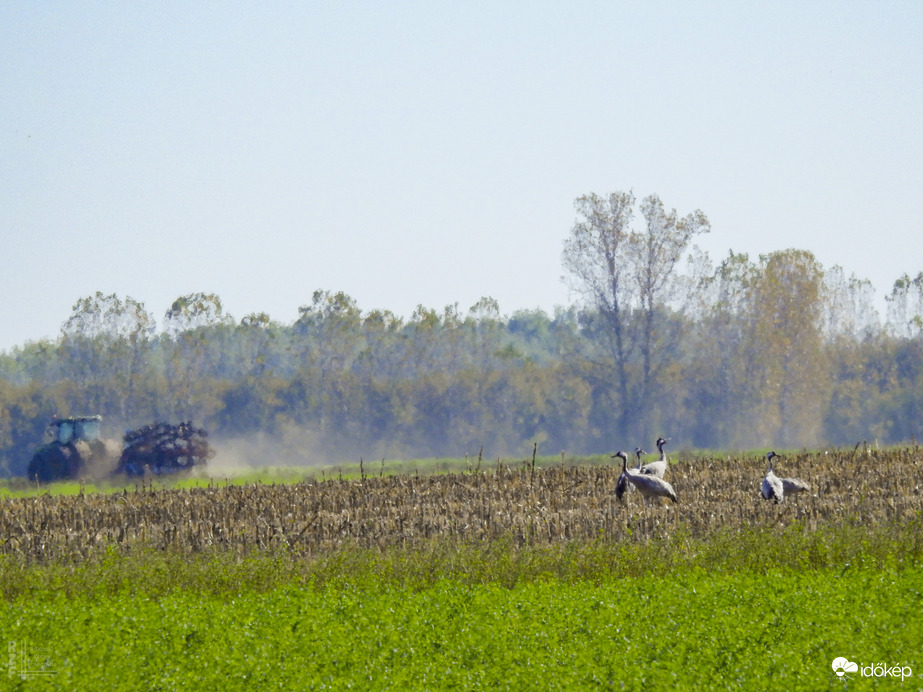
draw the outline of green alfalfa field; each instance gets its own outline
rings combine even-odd
[[[777,474],[805,479],[812,489],[777,505],[758,498],[766,461],[758,454],[679,457],[666,472],[680,502],[647,506],[635,492],[619,503],[613,493],[619,470],[606,459],[544,459],[392,472],[378,466],[303,478],[252,479],[244,484],[212,480],[54,492],[50,489],[10,488],[0,503],[0,622],[7,653],[3,686],[13,689],[780,689],[923,688],[923,452],[915,448],[789,453],[776,462]],[[831,663],[844,658],[855,664],[838,676]]]

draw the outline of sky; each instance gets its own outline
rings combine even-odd
[[[872,281],[881,305],[897,277],[923,268],[923,2],[891,1],[703,2],[479,2],[196,2],[120,3],[118,2],[0,3],[0,290],[0,352],[58,335],[78,299],[100,292],[141,301],[159,322],[177,296],[213,292],[236,321],[257,311],[290,325],[317,289],[349,293],[363,311],[390,310],[407,318],[418,305],[438,310],[457,303],[463,314],[483,296],[497,299],[502,314],[572,305],[579,300],[562,280],[561,250],[576,219],[576,197],[631,190],[639,200],[653,193],[682,216],[700,208],[710,219],[712,231],[697,242],[717,263],[731,251],[758,255],[793,248],[811,251],[820,263]]]

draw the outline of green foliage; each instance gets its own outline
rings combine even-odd
[[[916,564],[899,569],[860,567],[792,572],[788,570],[713,572],[701,567],[637,579],[614,574],[601,581],[539,579],[508,586],[494,581],[475,584],[450,577],[434,579],[427,587],[401,585],[389,580],[298,585],[237,589],[232,574],[226,572],[217,589],[180,589],[153,596],[129,587],[130,582],[159,576],[131,571],[114,588],[69,595],[49,592],[9,601],[0,609],[0,626],[8,643],[44,648],[48,676],[23,682],[31,689],[323,688],[400,689],[590,689],[614,687],[708,689],[839,689],[841,685],[829,663],[841,654],[864,664],[886,662],[920,671],[921,619],[915,616],[923,605],[923,567]]]
[[[585,198],[586,223],[575,227],[567,266],[579,280],[613,291],[608,305],[558,309],[552,317],[537,309],[504,316],[495,300],[483,298],[465,312],[453,304],[439,310],[420,305],[407,320],[383,310],[364,311],[343,292],[316,291],[293,325],[280,325],[261,312],[234,323],[215,294],[192,294],[178,298],[167,312],[164,332],[156,333],[152,316],[136,300],[98,293],[76,303],[58,341],[31,344],[0,355],[0,475],[22,476],[50,415],[102,414],[109,436],[156,421],[191,419],[208,430],[215,441],[250,436],[297,439],[299,453],[271,459],[273,465],[332,464],[355,460],[485,455],[492,458],[520,455],[537,441],[544,453],[586,454],[650,444],[661,433],[683,445],[706,447],[852,445],[861,440],[895,443],[919,438],[923,432],[923,352],[917,332],[879,327],[866,283],[845,277],[837,266],[826,272],[809,253],[791,249],[753,261],[733,253],[715,269],[699,254],[691,271],[681,275],[677,259],[693,235],[707,229],[707,220],[698,213],[681,220],[651,196],[643,204],[648,233],[631,231],[624,216],[634,197]],[[906,321],[916,308],[919,281],[904,277],[890,300],[894,320]],[[593,245],[596,224],[613,226],[608,246]],[[609,248],[614,263],[582,261]],[[671,243],[656,244],[657,232]]]

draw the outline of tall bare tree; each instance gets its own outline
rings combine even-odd
[[[663,321],[659,326],[655,321],[659,309],[672,303],[675,308],[683,309],[692,296],[679,294],[682,287],[697,289],[686,282],[677,281],[676,268],[681,259],[687,254],[690,244],[695,237],[710,231],[710,225],[704,213],[700,209],[680,218],[675,209],[667,211],[659,198],[653,194],[642,201],[641,210],[646,222],[646,230],[632,233],[630,246],[642,322],[639,338],[642,361],[641,386],[641,400],[648,401],[657,368],[661,363],[654,363],[654,348],[657,343],[661,353],[672,353],[679,334]]]
[[[604,198],[594,193],[579,197],[574,203],[579,217],[564,244],[562,264],[573,280],[573,286],[599,313],[610,337],[609,342],[615,369],[622,413],[619,417],[621,425],[625,427],[629,396],[627,365],[629,350],[627,342],[626,325],[631,307],[632,295],[629,278],[628,247],[634,210],[635,198],[632,192],[615,192]]]
[[[667,211],[656,194],[642,200],[641,211],[647,224],[643,230],[633,230],[635,198],[632,192],[615,192],[604,198],[592,193],[578,198],[575,203],[579,217],[564,244],[562,263],[574,287],[600,316],[610,347],[619,399],[619,428],[622,433],[628,432],[633,417],[649,394],[658,369],[656,359],[669,351],[670,339],[657,339],[665,333],[657,319],[676,297],[676,268],[695,236],[711,230],[704,212],[697,211],[680,218],[675,210]],[[632,357],[640,355],[640,367],[632,370]]]

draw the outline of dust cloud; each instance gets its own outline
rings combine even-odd
[[[284,469],[305,470],[355,461],[327,451],[302,429],[291,426],[274,435],[259,433],[244,437],[209,437],[209,443],[215,454],[208,462],[205,475],[212,477],[235,477],[272,469]]]

